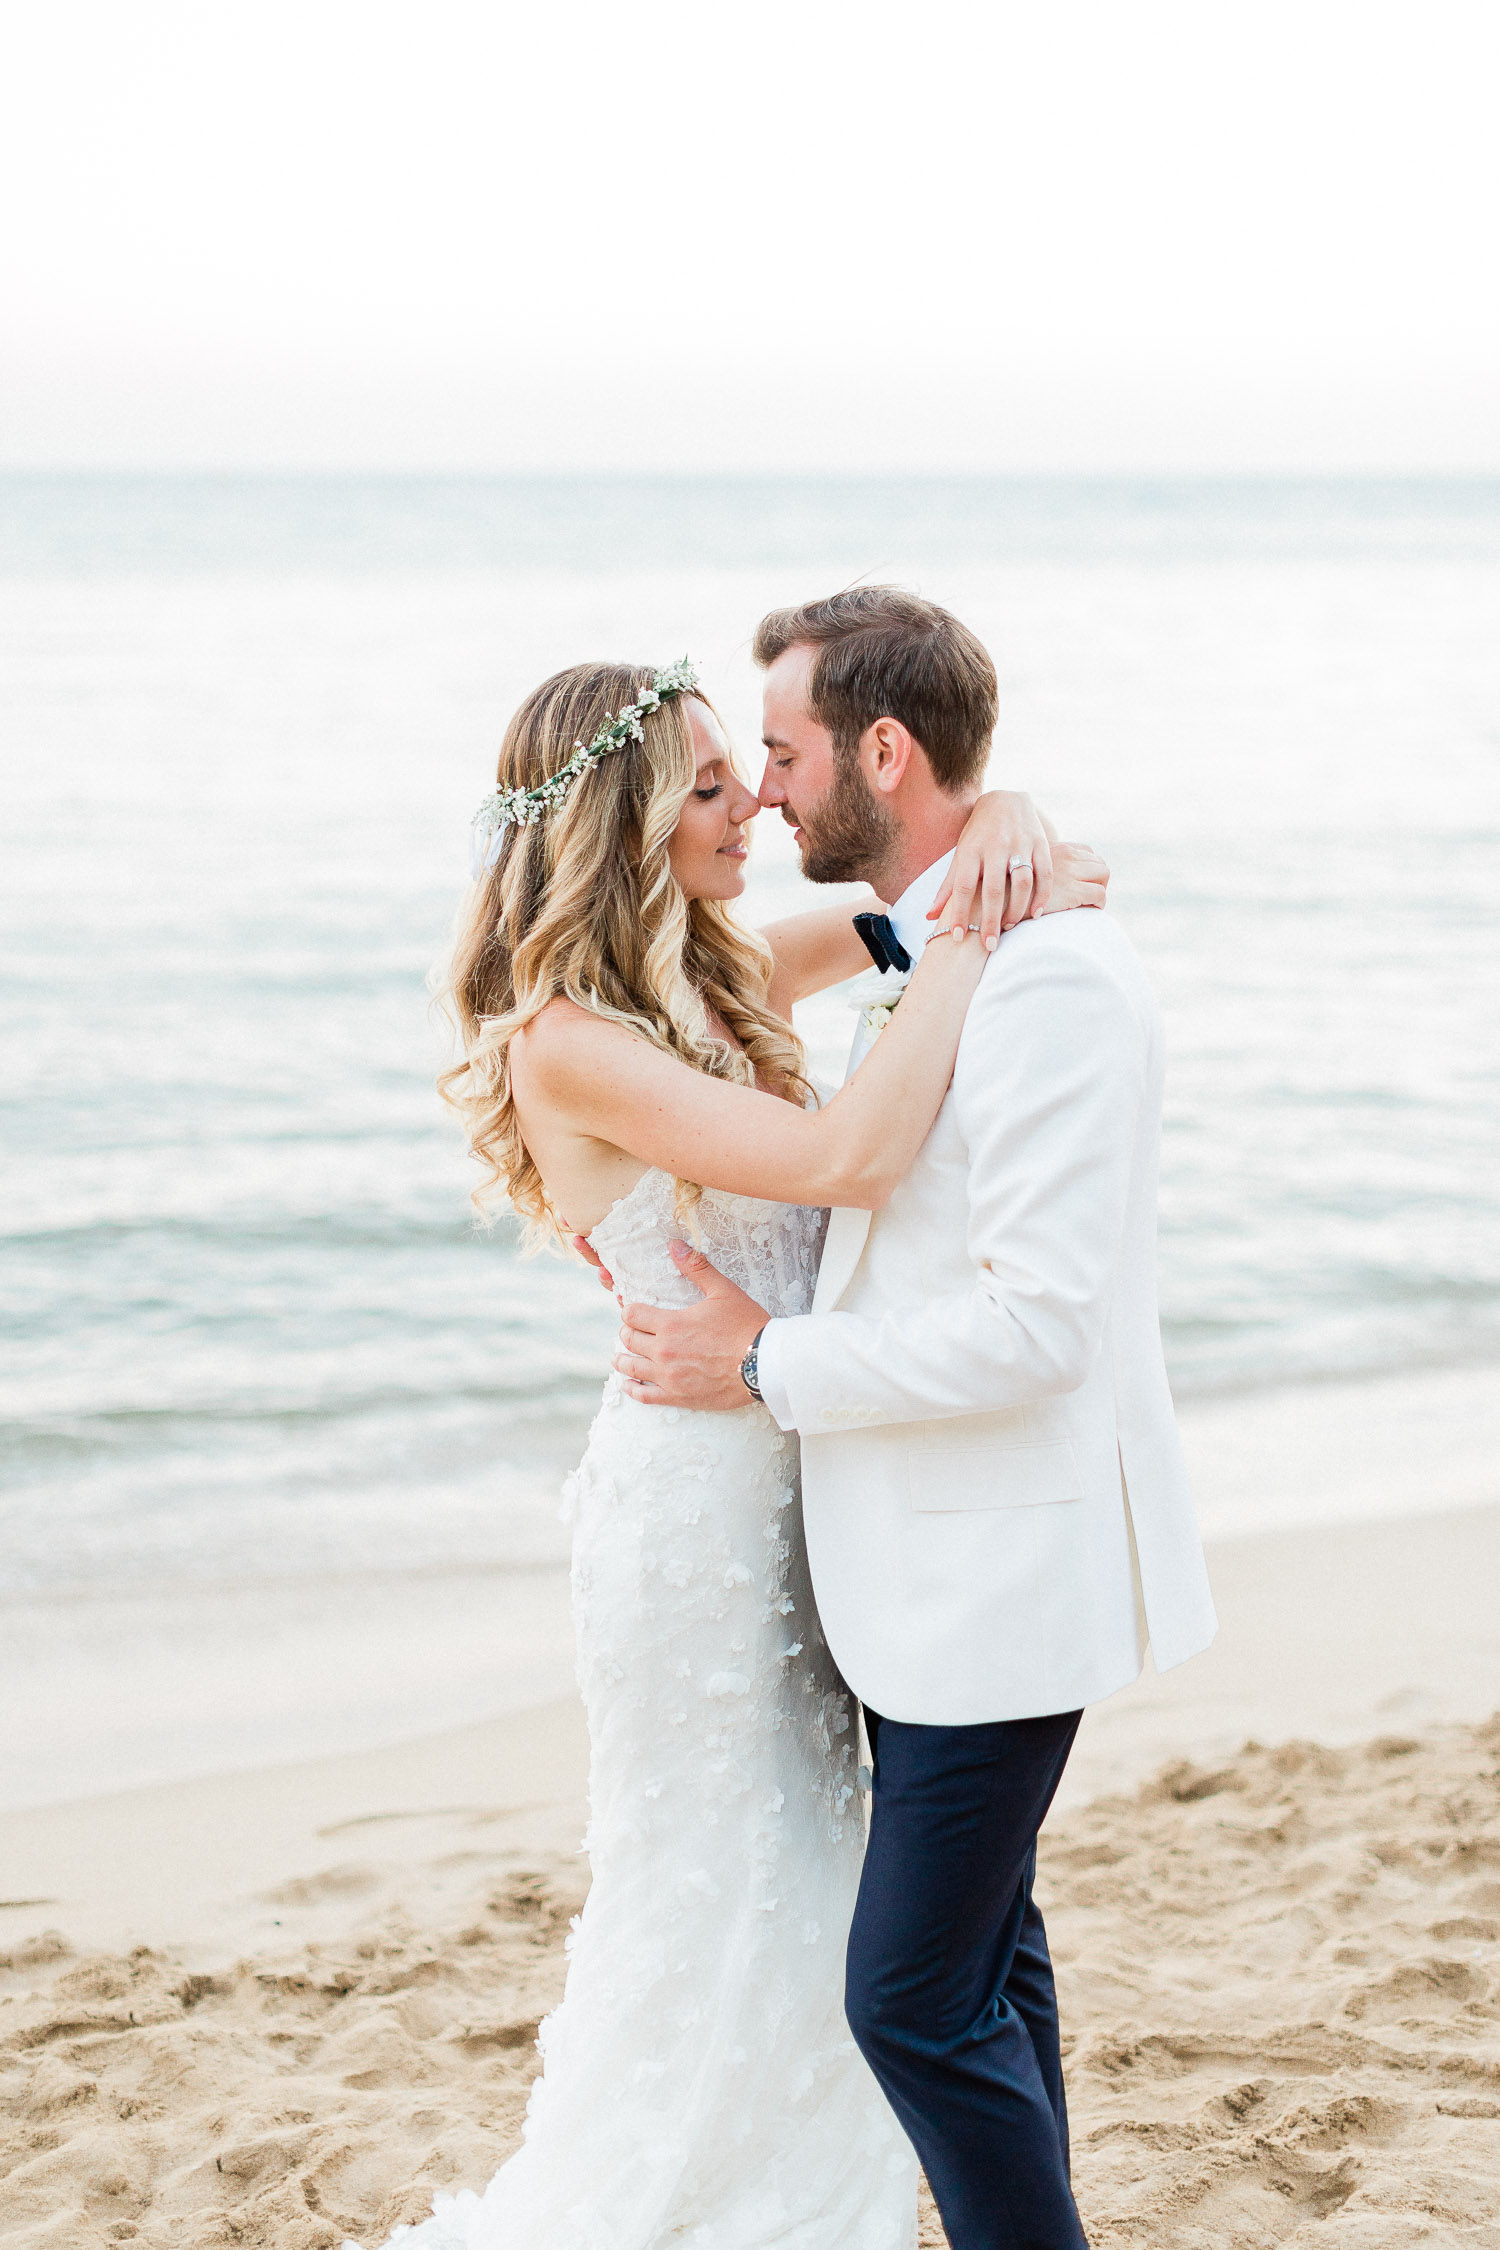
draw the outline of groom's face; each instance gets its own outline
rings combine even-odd
[[[763,737],[768,757],[758,796],[763,807],[777,810],[794,832],[806,877],[815,882],[842,882],[867,878],[885,861],[892,842],[893,818],[870,786],[857,751],[839,754],[828,730],[812,717],[808,707],[809,680],[819,651],[809,645],[794,645],[766,669],[763,700]]]

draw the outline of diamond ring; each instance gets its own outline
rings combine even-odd
[[[1012,872],[1031,869],[1032,861],[1027,855],[1012,855],[1008,862],[1008,869]]]

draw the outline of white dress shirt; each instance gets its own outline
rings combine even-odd
[[[920,959],[924,947],[935,931],[937,925],[927,919],[928,911],[950,867],[955,852],[950,850],[914,879],[892,907],[889,917],[898,938],[915,965]]]

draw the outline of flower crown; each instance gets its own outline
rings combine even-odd
[[[638,699],[607,720],[588,745],[579,742],[566,765],[531,789],[499,786],[481,803],[471,823],[471,873],[476,881],[498,861],[507,828],[529,826],[564,801],[577,778],[607,754],[644,739],[643,720],[671,697],[694,692],[700,683],[689,658],[685,656],[667,669],[653,674],[650,685],[641,691]]]

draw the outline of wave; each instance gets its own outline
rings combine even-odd
[[[459,1384],[440,1389],[402,1389],[388,1385],[316,1399],[225,1400],[209,1404],[149,1404],[52,1415],[21,1415],[0,1419],[0,1456],[16,1468],[70,1465],[108,1457],[193,1451],[234,1441],[251,1444],[262,1454],[268,1440],[320,1437],[351,1428],[358,1432],[360,1454],[377,1452],[392,1442],[392,1423],[403,1423],[412,1431],[445,1421],[492,1442],[501,1432],[518,1442],[531,1434],[572,1429],[598,1406],[603,1370],[590,1376],[561,1372],[550,1382]]]
[[[88,1260],[118,1248],[178,1244],[235,1254],[249,1248],[401,1249],[433,1246],[465,1247],[488,1240],[507,1255],[519,1258],[519,1226],[503,1217],[491,1232],[454,1212],[452,1199],[407,1211],[359,1209],[336,1205],[314,1212],[243,1214],[150,1213],[135,1217],[84,1219],[67,1224],[43,1219],[30,1224],[19,1214],[0,1230],[0,1248],[7,1244],[64,1257],[73,1252]],[[340,1135],[312,1130],[265,1137],[276,1142],[305,1142],[318,1148],[338,1145]],[[368,1129],[342,1136],[350,1145],[369,1146]]]

